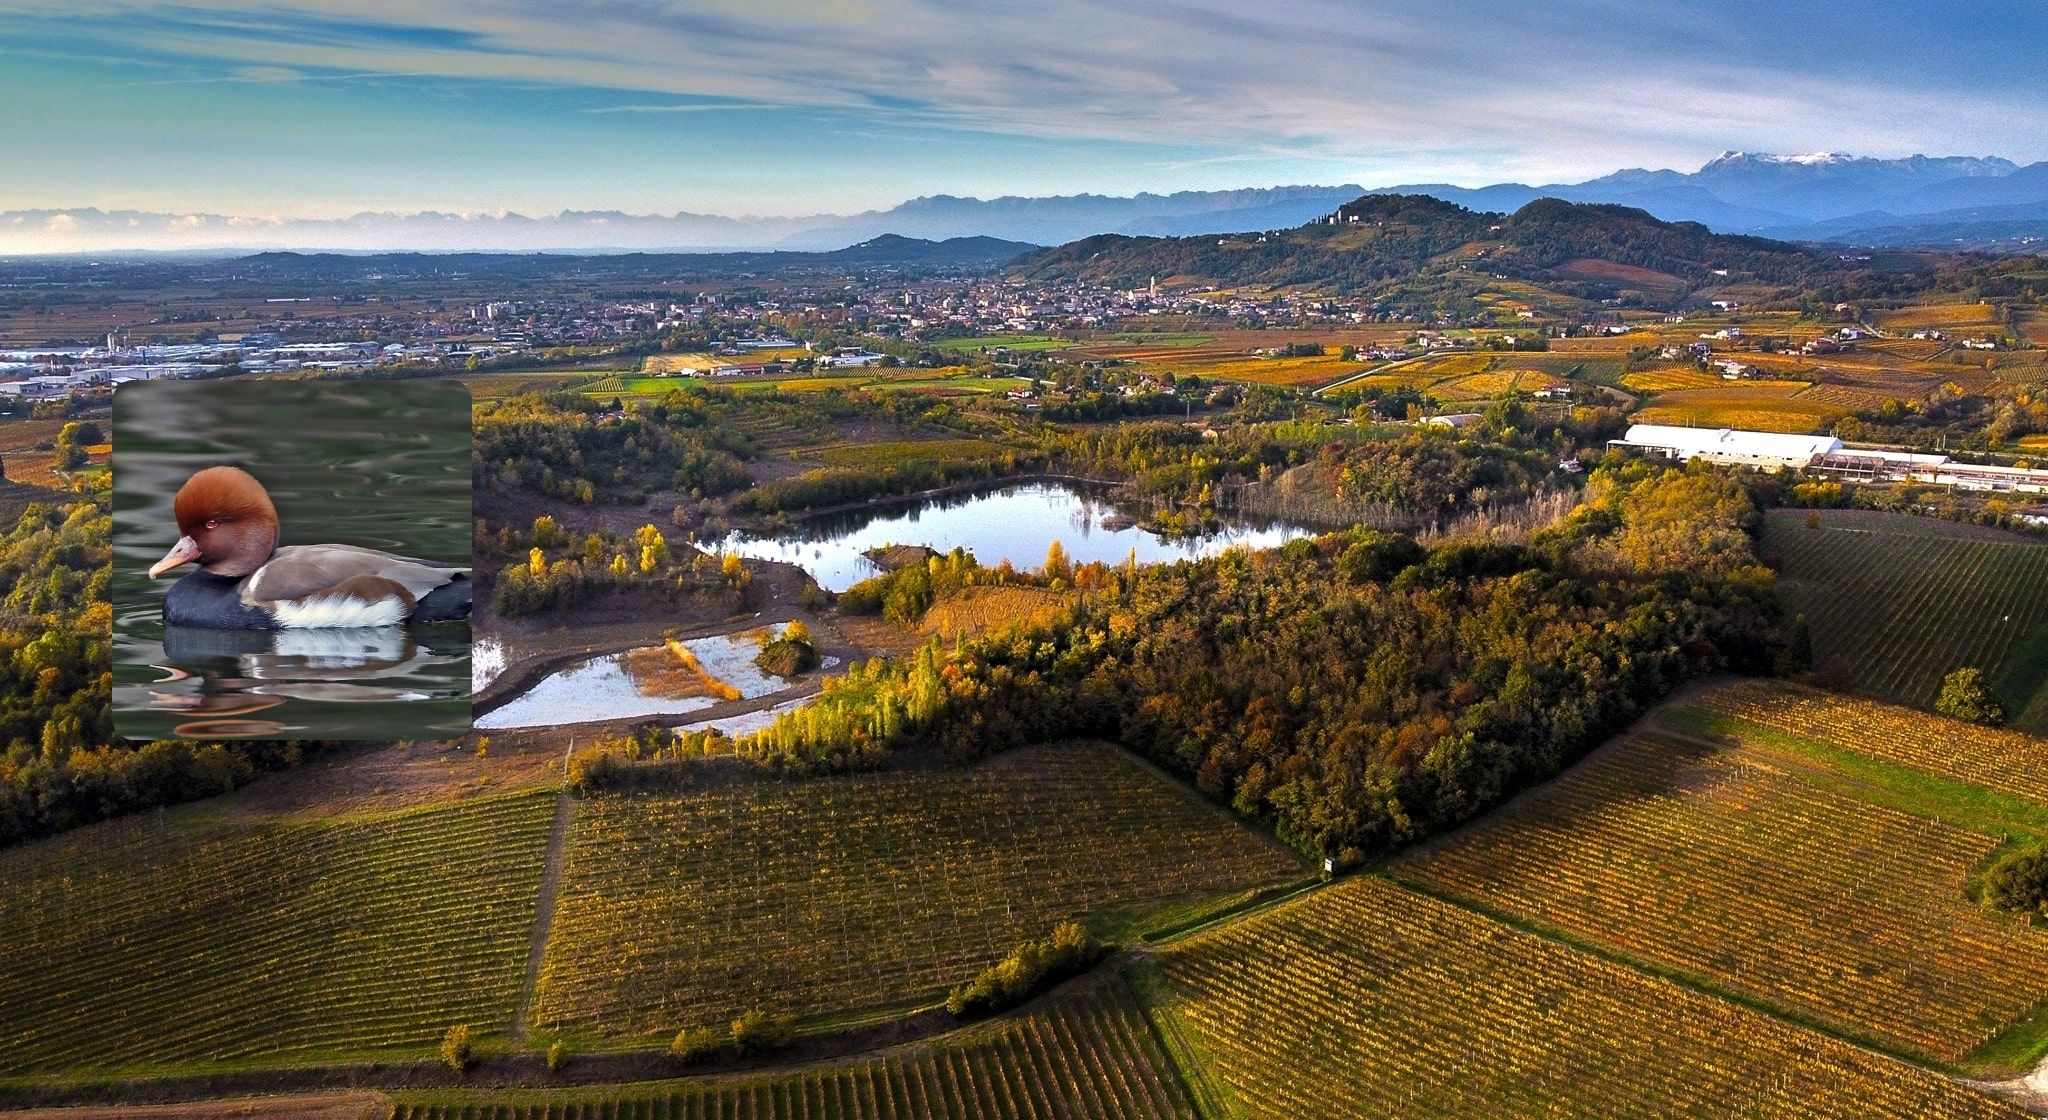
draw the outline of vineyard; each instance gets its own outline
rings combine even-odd
[[[104,825],[0,854],[0,1014],[9,1036],[0,1053],[0,1077],[35,1072],[302,1063],[340,1057],[429,1055],[451,1023],[467,1022],[486,1040],[507,1031],[518,999],[553,801],[551,796],[518,794],[444,808],[311,824],[257,825],[221,823],[196,808]]]
[[[1759,550],[1780,569],[1788,610],[1805,615],[1811,630],[1817,676],[1873,695],[1931,708],[1946,673],[1964,666],[1982,668],[2011,715],[2021,717],[2048,680],[2048,545],[1928,520],[1823,512],[1819,528],[1809,528],[1801,511],[1776,511],[1766,518]],[[2048,711],[2017,724],[2048,731]]]
[[[484,1092],[400,1092],[391,1120],[869,1120],[1180,1120],[1199,1116],[1169,1057],[1149,1031],[1143,1012],[1122,983],[1112,978],[1063,993],[1025,1015],[977,1027],[928,1045],[787,1074],[742,1075],[568,1090]]]
[[[1319,385],[1357,372],[1364,367],[1359,361],[1346,361],[1334,351],[1326,356],[1281,357],[1253,357],[1219,362],[1199,367],[1199,372],[1207,377],[1286,387],[1298,387]],[[1160,363],[1171,366],[1178,355]]]
[[[1913,1117],[1923,1120],[2021,1120],[2027,1113],[1925,1071],[1504,925],[1367,876],[1191,940],[1161,956],[1165,977],[1180,996],[1175,1008],[1209,1044],[1216,1071],[1254,1115],[1310,1120],[1372,1117],[1492,1120],[1503,1116],[1747,1120]]]
[[[2028,735],[1976,726],[1794,685],[1747,680],[1711,690],[1697,698],[1699,708],[1768,729],[1811,739],[1887,762],[2048,807],[2048,740]]]
[[[1721,386],[1660,392],[1651,405],[1633,415],[1638,422],[1692,426],[1721,427],[1801,434],[1823,429],[1844,414],[1842,408],[1796,395],[1808,386],[1804,381],[1754,381],[1746,382],[1724,382]]]
[[[1014,452],[1000,444],[978,439],[955,439],[915,440],[874,443],[844,443],[820,448],[807,453],[835,466],[894,466],[916,461],[935,460],[950,462],[999,460]]]
[[[1823,788],[1803,771],[1741,744],[1727,747],[1640,733],[1611,745],[1560,778],[1464,832],[1397,865],[1395,875],[1668,970],[1699,977],[1844,1032],[1953,1064],[2026,1017],[2048,994],[2048,932],[1982,910],[1963,895],[1969,873],[1999,846],[1999,839]]]
[[[1620,383],[1625,388],[1640,392],[1658,392],[1685,389],[1702,389],[1716,387],[1724,383],[1719,375],[1689,366],[1676,367],[1664,367],[1628,373],[1622,377]]]
[[[1116,905],[1238,891],[1298,874],[1294,859],[1111,747],[1078,745],[1020,750],[971,770],[919,770],[793,783],[750,782],[680,795],[593,798],[578,805],[564,883],[536,994],[535,1025],[579,1037],[640,1041],[756,1008],[806,1017],[934,997],[1065,917]]]

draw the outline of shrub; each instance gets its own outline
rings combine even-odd
[[[1075,921],[1059,923],[1047,938],[1029,941],[1017,947],[999,963],[983,971],[975,979],[952,989],[946,1002],[947,1010],[958,1018],[987,1016],[1017,1005],[1033,995],[1087,969],[1103,956],[1106,948]]]
[[[682,1030],[675,1037],[668,1050],[670,1057],[679,1062],[692,1062],[712,1056],[725,1046],[727,1040],[708,1027],[696,1027]]]
[[[573,753],[568,764],[568,781],[571,789],[579,793],[597,792],[615,785],[623,773],[624,767],[618,757],[610,751],[600,748],[587,748]]]
[[[548,1047],[545,1058],[547,1067],[550,1071],[559,1071],[566,1061],[568,1054],[568,1049],[565,1043],[560,1041],[555,1041]]]
[[[1978,898],[1985,906],[2012,913],[2048,917],[2048,844],[2033,843],[2012,848],[1999,856],[1982,874],[1978,881]]]
[[[811,642],[800,638],[787,636],[765,643],[755,662],[764,672],[783,677],[794,677],[819,665],[819,655]]]
[[[757,1053],[781,1049],[789,1045],[795,1038],[794,1020],[788,1015],[771,1016],[759,1010],[745,1013],[733,1020],[730,1025],[730,1035],[733,1046],[743,1053]]]
[[[450,1028],[444,1036],[439,1051],[441,1061],[458,1074],[464,1073],[474,1062],[473,1040],[471,1029],[467,1024],[459,1024]]]

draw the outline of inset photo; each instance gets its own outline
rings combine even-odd
[[[461,384],[441,381],[139,381],[122,386],[113,398],[113,718],[124,738],[234,738],[364,740],[455,738],[470,730],[471,484],[470,394]]]

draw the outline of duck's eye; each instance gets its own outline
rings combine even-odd
[[[214,529],[219,528],[220,520],[216,518],[207,520],[204,527],[208,529]]]

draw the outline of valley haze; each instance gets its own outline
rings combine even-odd
[[[1363,194],[1425,194],[1480,211],[1511,212],[1540,197],[1635,206],[1667,221],[1697,221],[1718,232],[1756,234],[1782,239],[1900,247],[2027,250],[2048,244],[2048,161],[2023,165],[1996,156],[1873,158],[1830,152],[1786,155],[1727,151],[1692,172],[1630,168],[1578,183],[1410,184],[1383,187],[1298,185],[1119,196],[1091,194],[982,198],[936,195],[917,197],[890,208],[845,215],[765,216],[576,210],[530,216],[515,212],[362,212],[330,219],[78,208],[0,211],[0,253],[260,250],[649,252],[830,251],[888,234],[921,239],[986,237],[1051,246],[1099,233],[1178,236],[1288,228],[1310,221]]]

